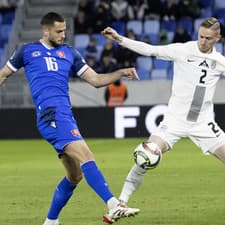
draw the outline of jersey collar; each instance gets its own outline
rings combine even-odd
[[[46,48],[49,49],[49,50],[55,48],[50,46],[49,47],[46,43],[45,44],[41,38],[40,40],[39,40],[42,45]]]

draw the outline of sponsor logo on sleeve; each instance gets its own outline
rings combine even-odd
[[[73,136],[80,136],[80,132],[78,130],[74,129],[72,129],[71,132]]]
[[[35,51],[33,52],[32,53],[32,57],[37,57],[41,55],[41,52],[39,51]]]

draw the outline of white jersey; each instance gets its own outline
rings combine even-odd
[[[198,122],[205,119],[205,118],[213,115],[213,97],[215,92],[216,84],[222,74],[225,74],[225,57],[214,49],[211,54],[205,54],[200,52],[197,45],[197,41],[192,41],[185,43],[179,43],[160,46],[153,46],[142,42],[134,41],[124,38],[122,45],[141,54],[149,56],[156,56],[157,58],[174,61],[174,75],[172,89],[172,94],[169,101],[168,109],[168,113],[174,117],[184,121]]]
[[[163,47],[159,47],[157,57],[163,59],[174,60],[174,75],[172,89],[172,93],[171,97],[169,101],[169,113],[175,116],[194,122],[199,121],[213,114],[213,97],[215,92],[216,84],[219,79],[221,74],[225,74],[225,58],[220,53],[216,52],[215,47],[211,54],[205,54],[200,52],[197,45],[197,41],[191,41],[184,44],[173,44]]]

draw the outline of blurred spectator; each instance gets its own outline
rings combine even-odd
[[[108,39],[107,39],[103,49],[101,53],[101,57],[100,55],[101,61],[104,55],[110,55],[114,58],[115,57],[115,53],[116,49],[113,43],[113,41],[112,41]]]
[[[84,33],[88,33],[88,34],[92,33],[93,29],[92,27],[92,23],[89,19],[88,16],[87,18],[84,11],[78,11],[76,16],[74,20],[74,30],[75,34]]]
[[[14,11],[17,7],[22,5],[24,4],[24,0],[0,0],[0,8],[1,12],[5,12],[6,10],[6,12],[10,11]]]
[[[160,45],[165,45],[170,43],[169,38],[168,40],[168,35],[167,30],[163,29],[162,29],[159,34],[159,38],[158,43]]]
[[[131,51],[126,48],[125,48],[121,46],[119,47],[121,48],[117,48],[116,59],[118,63],[118,67],[120,68],[129,67],[134,67],[136,63],[136,59],[138,55],[138,54]]]
[[[144,35],[141,41],[146,42],[144,43],[152,44],[150,43],[150,39],[149,35]]]
[[[95,10],[94,17],[94,33],[98,33],[100,32],[111,23],[112,18],[111,17],[111,12],[110,3],[108,1],[104,0],[100,0],[98,4],[96,6],[94,12]]]
[[[95,1],[91,0],[80,0],[78,4],[78,6],[77,15],[75,16],[74,23],[74,29],[75,33],[89,33],[89,34],[93,33],[93,19],[94,11]]]
[[[176,31],[174,35],[173,41],[171,42],[176,43],[184,43],[193,39],[191,37],[186,30],[181,26],[178,26]]]
[[[115,57],[117,61],[118,65],[119,68],[128,67],[130,67],[135,66],[136,62],[136,57],[137,59],[138,54],[133,51],[131,51],[128,49],[121,46],[119,48],[118,46]],[[136,39],[135,36],[134,32],[132,30],[128,30],[126,34],[127,37],[134,40]]]
[[[161,19],[164,20],[175,20],[177,16],[177,0],[165,0],[162,5],[161,11],[162,9],[161,15]]]
[[[111,6],[112,18],[114,21],[127,21],[128,2],[125,0],[114,0],[111,2]]]
[[[118,68],[117,65],[116,60],[113,58],[112,54],[107,54],[103,55],[103,56],[100,62],[99,71],[101,73],[108,73],[112,72]]]
[[[97,39],[95,37],[91,36],[90,39],[90,41],[88,45],[85,50],[86,50],[85,54],[87,58],[92,58],[96,59],[97,57],[98,52],[97,48],[96,44],[97,46]]]
[[[161,12],[162,8],[162,4],[161,0],[146,0],[148,8],[145,11],[145,19],[153,19],[151,20],[157,19],[155,20],[160,19]]]
[[[201,13],[200,4],[199,6],[198,0],[185,0],[183,1],[179,1],[178,5],[177,6],[177,19],[185,18],[189,18],[194,19],[199,17]]]
[[[128,8],[128,19],[131,20],[139,20],[143,21],[145,16],[145,12],[148,7],[144,0],[128,0],[129,5]]]
[[[94,11],[95,5],[95,1],[91,0],[79,0],[78,7],[78,11],[83,11],[87,17],[91,16]]]
[[[126,100],[128,96],[127,87],[125,83],[120,81],[121,80],[118,80],[112,84],[108,85],[106,89],[105,90],[105,101],[108,107],[119,106],[123,105],[125,100]]]
[[[86,57],[86,61],[89,66],[97,72],[101,72],[99,71],[101,70],[99,62],[94,58],[92,57]]]

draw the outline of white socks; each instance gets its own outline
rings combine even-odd
[[[55,220],[51,220],[47,218],[46,219],[43,225],[59,225],[59,220],[57,219]]]
[[[109,209],[112,209],[118,206],[119,202],[120,203],[118,199],[114,197],[111,198],[107,201],[107,205]]]
[[[146,172],[147,171],[143,169],[135,164],[134,164],[130,171],[129,172],[126,179],[122,190],[120,195],[119,200],[125,203],[127,203],[129,199],[133,192],[137,190],[138,186],[139,187],[143,180],[144,176]]]

